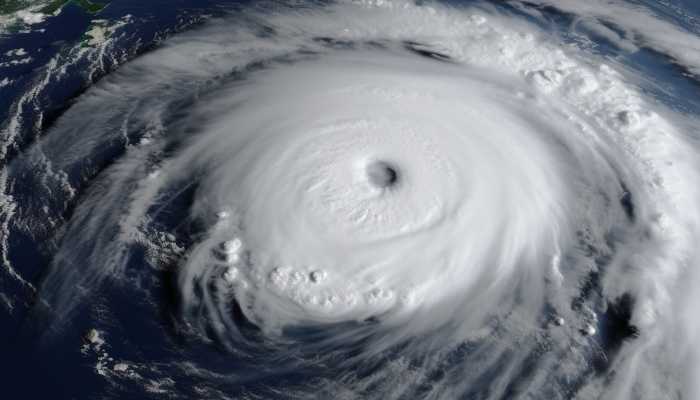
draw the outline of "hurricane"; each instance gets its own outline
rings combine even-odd
[[[700,302],[700,10],[690,2],[529,0],[473,1],[338,1],[184,2],[178,5],[138,6],[129,1],[69,2],[10,10],[0,20],[0,187],[0,271],[4,362],[11,394],[60,398],[365,399],[695,399],[700,395],[700,319],[696,313]],[[57,42],[56,29],[84,23],[89,27]]]

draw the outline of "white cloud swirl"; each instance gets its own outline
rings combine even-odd
[[[131,120],[148,128],[149,140],[133,146],[104,179],[105,189],[92,192],[76,211],[47,283],[65,305],[74,301],[72,266],[76,254],[101,264],[84,273],[90,286],[107,274],[121,276],[125,264],[122,248],[143,235],[144,220],[166,189],[194,181],[197,187],[189,217],[203,225],[203,234],[178,265],[178,282],[186,318],[214,330],[229,347],[240,339],[231,309],[237,303],[245,316],[271,337],[283,336],[285,328],[376,319],[380,322],[365,351],[368,356],[409,339],[422,339],[411,352],[427,368],[439,363],[446,349],[473,341],[489,351],[474,366],[484,370],[506,363],[492,387],[494,399],[509,393],[505,382],[514,379],[543,336],[551,340],[552,352],[543,354],[529,384],[520,393],[539,393],[590,370],[591,339],[608,304],[628,295],[635,299],[630,322],[639,329],[639,337],[622,345],[608,378],[591,378],[577,388],[579,398],[658,398],[671,389],[692,396],[697,364],[697,319],[692,314],[697,284],[697,154],[671,113],[648,101],[612,67],[579,50],[564,47],[533,26],[515,22],[507,16],[435,5],[379,1],[343,2],[323,8],[237,15],[239,25],[223,20],[168,40],[162,47],[131,62],[90,90],[62,117],[41,145],[55,169],[62,170],[94,151],[94,145],[122,132],[102,129],[129,109]],[[427,397],[448,398],[466,392],[481,374],[465,370],[466,360],[447,369],[462,381],[433,388]],[[174,98],[184,93],[191,104],[163,126],[159,125]],[[600,277],[600,297],[594,302],[581,297],[582,288],[592,274]],[[142,167],[150,154],[165,154],[154,173]],[[348,328],[345,338],[367,337],[366,328]],[[405,381],[400,388],[383,386],[376,396],[410,389]],[[82,242],[87,235],[101,239],[87,248]],[[353,377],[354,390],[368,383]],[[104,231],[118,229],[118,241]],[[147,105],[133,110],[132,100]],[[381,379],[396,378],[386,369]]]

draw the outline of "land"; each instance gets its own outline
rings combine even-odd
[[[23,0],[0,0],[0,15],[5,15],[14,13],[21,10],[30,9],[34,12],[45,14],[53,14],[61,10],[62,8],[71,3],[81,8],[90,13],[96,13],[102,10],[107,4],[94,2],[87,0],[54,0],[46,2]]]

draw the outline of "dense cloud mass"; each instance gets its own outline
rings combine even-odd
[[[26,97],[18,100],[3,127],[3,261],[8,273],[37,293],[29,315],[45,344],[70,331],[72,322],[108,285],[148,300],[151,317],[167,328],[169,355],[154,365],[144,353],[127,360],[157,376],[190,376],[201,389],[172,388],[175,394],[242,398],[513,399],[694,399],[698,397],[700,275],[698,254],[700,211],[697,117],[649,94],[654,81],[623,61],[566,41],[543,28],[546,11],[574,16],[575,26],[604,38],[623,53],[649,49],[668,58],[693,81],[700,70],[700,39],[696,32],[665,22],[651,10],[616,2],[542,1],[464,4],[375,0],[285,5],[269,3],[233,9],[173,36],[103,77],[72,102],[36,139],[23,147],[12,144],[20,136]],[[12,259],[13,231],[28,231],[40,243],[49,265],[37,283],[28,282]],[[16,193],[18,185],[32,188],[31,197]],[[191,356],[200,350],[217,354],[210,359]],[[99,307],[117,307],[107,299]]]

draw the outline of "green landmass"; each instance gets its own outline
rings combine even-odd
[[[29,6],[30,2],[26,0],[0,0],[0,15],[12,13],[25,8]]]
[[[89,13],[97,13],[103,9],[107,4],[105,3],[99,3],[88,0],[53,0],[46,2],[26,0],[0,0],[0,15],[10,14],[20,10],[46,3],[45,6],[37,10],[39,12],[45,14],[53,14],[70,3],[82,8],[84,10]]]
[[[88,0],[53,0],[46,6],[39,11],[45,14],[52,14],[68,4],[72,3],[82,8],[87,12],[92,13],[96,13],[102,10],[107,4],[95,3]]]

